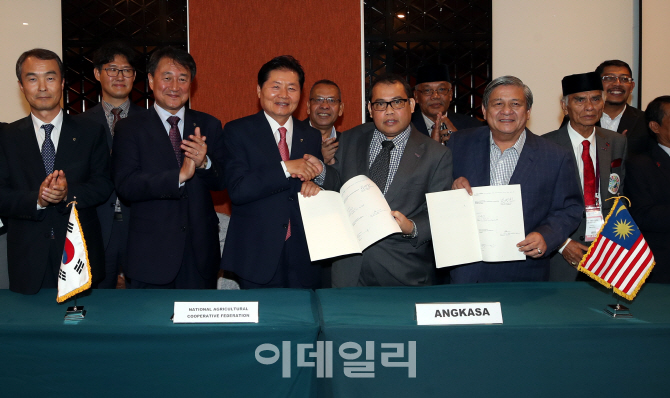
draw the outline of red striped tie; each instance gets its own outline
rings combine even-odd
[[[280,139],[278,145],[280,155],[283,161],[289,161],[289,151],[286,140],[286,135],[287,129],[284,127],[280,127],[278,130],[280,134]],[[285,240],[288,240],[291,235],[291,224],[289,219]]]

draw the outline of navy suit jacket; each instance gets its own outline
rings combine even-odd
[[[100,221],[104,246],[106,249],[110,239],[112,227],[114,220],[114,213],[117,197],[116,191],[113,191],[104,203],[97,207],[98,217]],[[107,143],[111,153],[113,142],[113,137],[110,131],[104,111],[101,102],[77,117],[87,118],[100,124],[104,127],[106,135]],[[132,116],[139,113],[146,112],[146,109],[132,103],[131,102],[127,116]],[[124,220],[129,220],[130,210],[126,203],[121,202],[121,209]]]
[[[481,262],[456,267],[451,270],[452,283],[498,282],[519,281],[543,281],[549,278],[549,254],[558,248],[579,225],[583,210],[583,200],[580,188],[574,177],[576,172],[571,153],[565,149],[526,130],[526,141],[509,184],[520,184],[522,197],[525,233],[538,232],[542,235],[547,245],[547,250],[539,260],[528,257],[523,261],[489,263]],[[465,177],[473,187],[490,185],[490,129],[486,126],[453,135],[448,142],[453,154],[454,178]]]
[[[224,127],[225,178],[232,205],[232,212],[221,262],[222,268],[233,272],[246,280],[259,284],[268,283],[275,274],[285,242],[289,218],[291,223],[292,261],[300,270],[300,282],[305,286],[314,286],[320,279],[320,265],[311,265],[297,195],[303,183],[298,179],[287,178],[281,166],[281,157],[270,126],[263,111],[259,113],[229,122]],[[290,159],[300,159],[306,153],[321,159],[321,137],[318,131],[293,118],[293,134]]]
[[[459,131],[462,130],[472,128],[481,127],[484,123],[473,117],[467,115],[463,115],[451,112],[448,112],[447,116],[454,125]],[[418,105],[412,115],[412,123],[417,130],[426,135],[430,136],[424,119],[421,111]]]
[[[10,287],[12,291],[27,294],[33,294],[39,291],[47,267],[52,267],[56,276],[60,265],[60,256],[49,258],[50,232],[53,228],[56,247],[64,247],[67,226],[71,209],[63,202],[37,211],[38,190],[46,175],[31,116],[27,116],[3,128],[0,133],[0,215],[6,217],[7,224],[8,260]],[[99,124],[64,114],[56,155],[54,170],[63,170],[68,184],[68,202],[76,199],[80,223],[86,240],[93,284],[104,278],[104,251],[96,207],[108,197],[113,188],[109,170],[109,151],[105,142],[104,131]]]
[[[652,251],[657,263],[646,281],[661,283],[670,283],[670,156],[660,147],[656,143],[647,154],[633,157],[627,162],[627,171],[625,193],[631,202],[630,212]]]
[[[201,135],[207,137],[207,153],[212,164],[208,170],[197,169],[193,177],[182,186],[178,186],[180,168],[178,164],[167,132],[154,107],[147,111],[121,120],[116,124],[112,156],[112,173],[117,193],[121,199],[131,204],[129,229],[127,274],[130,278],[153,284],[166,284],[174,280],[180,268],[189,236],[193,246],[194,261],[203,278],[212,279],[216,277],[220,256],[218,236],[218,219],[215,212],[210,190],[223,190],[222,165],[222,134],[220,121],[212,116],[201,112],[187,109],[184,118],[183,138],[194,134],[195,127],[200,127]]]

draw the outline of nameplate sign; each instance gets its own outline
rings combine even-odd
[[[174,306],[173,323],[258,323],[259,319],[258,312],[258,302],[175,302]]]
[[[448,325],[471,324],[503,324],[500,302],[482,302],[480,303],[416,303],[416,315],[417,325]]]

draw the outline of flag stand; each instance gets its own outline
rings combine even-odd
[[[75,301],[73,307],[68,307],[66,311],[66,314],[64,318],[66,320],[79,320],[84,319],[86,314],[86,309],[85,311],[84,306],[77,306],[77,295],[74,296]]]
[[[608,305],[605,307],[604,312],[608,315],[613,318],[634,318],[630,311],[628,307],[624,305],[619,303],[618,296],[617,298],[615,293],[614,295],[617,300],[617,303]]]

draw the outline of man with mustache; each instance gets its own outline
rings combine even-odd
[[[625,137],[612,131],[595,126],[600,117],[604,104],[601,78],[597,72],[565,76],[562,81],[563,97],[561,104],[563,111],[569,118],[569,123],[557,130],[542,136],[568,149],[572,153],[578,172],[575,178],[582,189],[585,205],[585,211],[579,226],[562,245],[558,252],[551,258],[549,281],[575,281],[579,275],[576,268],[602,225],[604,216],[608,214],[614,202],[608,199],[622,191],[625,173],[624,164],[626,159],[627,143]]]
[[[630,66],[626,62],[619,60],[608,60],[597,66],[596,73],[602,78],[605,103],[602,116],[600,120],[600,127],[617,132],[626,136],[628,140],[628,150],[630,154],[642,153],[647,151],[655,140],[648,131],[645,117],[643,112],[627,104],[635,85]]]
[[[412,126],[411,115],[415,106],[410,87],[403,78],[397,75],[386,75],[381,77],[372,85],[368,110],[373,121],[354,128],[342,134],[334,165],[326,168],[323,188],[338,191],[345,182],[358,175],[366,175],[376,183],[393,211],[393,215],[403,234],[392,234],[369,247],[362,253],[338,258],[332,265],[332,287],[363,286],[417,286],[435,284],[435,268],[425,193],[448,190],[452,182],[452,162],[450,149],[438,144]]]
[[[341,133],[336,131],[334,125],[338,119],[343,114],[344,106],[341,100],[341,92],[339,86],[334,82],[326,79],[315,82],[311,89],[309,98],[307,102],[307,111],[308,117],[305,121],[308,125],[317,129],[321,133],[322,139],[322,153],[325,164],[333,164],[334,160],[334,155],[339,145],[338,139]]]
[[[447,65],[430,64],[419,68],[417,72],[417,80],[414,90],[414,97],[419,109],[414,111],[412,115],[412,122],[419,131],[429,136],[438,142],[443,143],[447,141],[452,133],[459,130],[483,126],[481,122],[473,117],[455,113],[449,110],[453,90]]]

